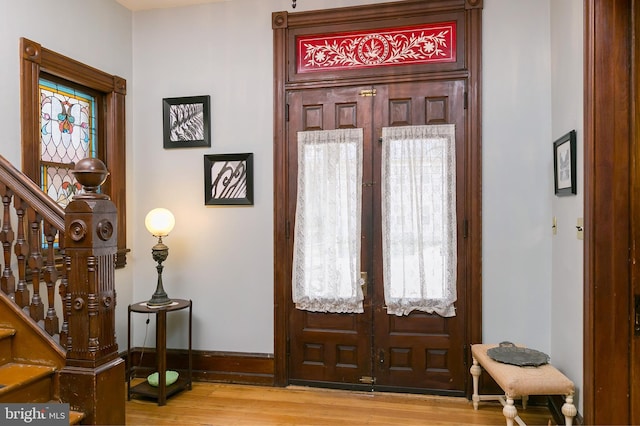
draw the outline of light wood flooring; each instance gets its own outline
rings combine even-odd
[[[501,406],[498,402],[481,402],[479,410],[475,411],[470,401],[460,398],[384,393],[371,393],[321,389],[293,386],[285,388],[195,382],[191,391],[184,391],[171,397],[165,406],[159,406],[152,400],[132,399],[126,403],[126,425],[173,425],[177,426],[198,425],[204,426],[213,425],[336,425],[341,424],[353,426],[368,425],[384,426],[401,425],[506,425]],[[524,411],[517,405],[520,416],[529,425],[553,425],[551,413],[545,407],[529,407]]]

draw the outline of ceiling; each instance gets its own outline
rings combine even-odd
[[[168,8],[184,6],[207,3],[211,3],[223,1],[231,1],[229,0],[115,0],[119,3],[133,11],[153,9],[164,8]]]

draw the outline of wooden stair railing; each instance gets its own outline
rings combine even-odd
[[[55,288],[59,273],[55,263],[54,247],[57,237],[59,241],[59,253],[64,254],[64,210],[38,187],[34,182],[19,171],[8,161],[0,155],[0,194],[3,204],[2,225],[0,229],[0,239],[3,249],[3,267],[0,279],[0,289],[26,311],[35,322],[42,323],[43,328],[63,346],[66,339],[67,327],[66,320],[63,318],[62,333],[59,327],[59,319],[55,306]],[[40,288],[44,280],[47,291],[47,308],[45,316]],[[66,280],[65,271],[61,271],[59,293],[64,300]],[[41,235],[46,235],[46,261],[43,260]],[[17,285],[12,265],[14,258],[18,269]],[[13,214],[17,219],[15,230],[11,223]],[[28,280],[32,283],[33,294],[29,295]]]
[[[31,180],[0,155],[0,193],[3,205],[2,223],[0,227],[0,240],[3,250],[0,288],[19,308],[24,315],[24,320],[36,323],[50,336],[50,345],[60,345],[66,355],[63,368],[57,372],[56,395],[62,402],[68,402],[72,410],[84,413],[83,424],[125,424],[125,376],[124,361],[119,357],[115,333],[115,312],[116,298],[114,282],[117,247],[117,210],[107,195],[99,193],[99,188],[109,174],[101,160],[90,158],[79,160],[72,174],[83,187],[83,192],[77,194],[64,210]],[[42,282],[46,284],[46,302],[42,297],[40,291]],[[56,305],[60,306],[63,314],[61,327]],[[55,296],[56,285],[62,302],[56,304]]]

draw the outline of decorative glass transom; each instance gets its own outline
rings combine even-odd
[[[297,48],[297,73],[334,70],[342,70],[386,66],[448,62],[456,62],[456,21],[407,27],[320,35],[301,36],[296,38]]]
[[[41,155],[40,159],[41,181],[41,189],[54,199],[64,208],[81,188],[70,172],[74,167],[75,163],[84,158],[96,156],[97,135],[96,98],[79,90],[50,81],[41,78],[39,84],[41,112]]]

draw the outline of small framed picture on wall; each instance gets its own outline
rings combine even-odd
[[[163,145],[164,149],[175,148],[198,147],[211,147],[210,132],[210,95],[203,96],[163,98]]]
[[[205,205],[253,205],[253,153],[241,153],[239,154],[212,154],[204,156],[204,185]]]
[[[576,131],[572,130],[555,141],[553,145],[554,157],[554,177],[555,195],[559,196],[572,195],[577,194],[576,185],[577,180],[576,175]]]

